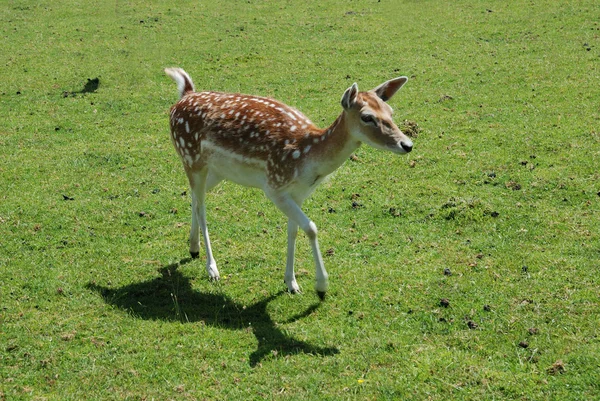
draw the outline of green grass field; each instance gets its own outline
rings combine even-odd
[[[108,1],[100,2],[8,0],[0,5],[0,341],[0,400],[201,400],[205,399],[380,400],[593,400],[600,396],[600,6],[596,0],[554,1],[360,1],[324,0],[312,2],[246,0],[222,2]],[[317,225],[331,285],[327,300],[321,304],[313,291],[314,269],[307,239],[299,234],[296,266],[302,294],[292,296],[284,291],[286,219],[260,192],[224,182],[208,196],[209,229],[222,281],[208,281],[203,260],[188,260],[190,198],[184,171],[168,137],[168,109],[178,98],[175,85],[162,71],[171,65],[185,68],[199,88],[271,96],[296,107],[323,128],[341,113],[340,96],[355,81],[363,91],[402,74],[412,78],[391,101],[397,123],[418,124],[414,151],[405,158],[362,147],[303,206]]]

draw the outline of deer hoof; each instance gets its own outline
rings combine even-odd
[[[317,291],[317,294],[320,300],[323,301],[325,300],[326,292],[324,291]]]
[[[191,258],[194,259],[198,259],[199,257],[199,252],[190,252]]]

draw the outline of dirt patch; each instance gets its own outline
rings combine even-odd
[[[558,360],[550,366],[547,370],[547,373],[551,375],[561,374],[565,373],[566,369],[564,362],[562,360]]]
[[[400,127],[401,131],[406,135],[411,138],[415,138],[418,137],[422,130],[421,129],[415,121],[408,120],[404,120],[403,124]]]

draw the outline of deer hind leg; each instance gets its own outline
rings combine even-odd
[[[220,181],[214,176],[208,173],[208,168],[197,172],[189,172],[188,176],[192,193],[192,224],[190,232],[190,255],[194,258],[198,258],[200,246],[199,235],[199,229],[202,233],[205,246],[207,260],[206,269],[210,279],[219,280],[219,274],[216,263],[212,252],[206,219],[206,209],[205,202],[206,192]]]
[[[320,298],[323,299],[328,288],[328,275],[325,269],[317,238],[317,230],[316,226],[304,213],[293,199],[289,195],[276,193],[267,192],[267,195],[273,202],[288,218],[291,221],[301,228],[308,236],[312,250],[314,260],[316,269],[316,279],[315,288]],[[288,242],[288,259],[286,269],[286,277],[287,279],[290,267],[293,273],[293,253],[290,261],[290,250],[293,245]],[[290,239],[289,228],[288,226],[288,240]]]

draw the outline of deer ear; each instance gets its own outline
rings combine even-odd
[[[376,95],[384,101],[388,101],[408,80],[408,77],[403,76],[385,82],[372,90]]]
[[[345,91],[342,97],[341,102],[343,108],[347,110],[348,109],[350,109],[355,102],[358,94],[358,87],[356,83],[355,83]]]

